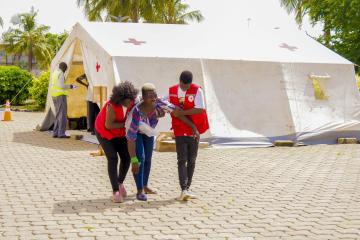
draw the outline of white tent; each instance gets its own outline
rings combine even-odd
[[[95,86],[107,86],[109,98],[113,86],[121,81],[130,80],[139,88],[144,82],[152,82],[157,86],[159,95],[166,95],[169,86],[178,82],[179,73],[184,70],[191,70],[194,75],[194,82],[203,86],[210,124],[210,129],[205,137],[215,144],[266,146],[277,140],[284,140],[288,139],[309,144],[316,143],[335,143],[337,137],[360,137],[360,101],[353,64],[296,29],[290,32],[279,28],[244,28],[228,30],[199,25],[171,25],[115,23],[87,23],[82,25],[77,23],[52,62],[51,71],[62,61],[67,62],[70,67],[70,76],[73,69],[79,69],[87,74],[91,89]],[[85,103],[85,91],[73,93],[68,98],[77,97],[76,103],[69,103],[70,108],[75,109],[75,116],[81,108],[79,98]],[[48,97],[47,110],[48,114],[42,125],[43,130],[51,124],[52,100]],[[170,131],[170,121],[167,117],[158,127],[163,131]],[[75,75],[67,79],[72,82]]]

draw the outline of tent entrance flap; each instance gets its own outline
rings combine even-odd
[[[88,116],[87,115],[87,87],[80,84],[76,82],[76,78],[84,74],[85,73],[84,69],[83,60],[81,49],[79,40],[77,41],[71,63],[70,64],[66,81],[67,84],[73,84],[78,87],[69,91],[68,102],[67,100],[68,110],[67,115],[69,119],[76,119]]]

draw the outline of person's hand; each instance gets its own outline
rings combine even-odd
[[[157,117],[160,118],[164,117],[165,115],[165,111],[161,110],[157,112],[159,113],[158,114]]]
[[[138,174],[140,165],[140,162],[136,156],[135,156],[131,158],[131,162],[132,168],[131,166],[132,171],[134,174]]]
[[[177,109],[174,109],[172,113],[174,117],[178,117],[181,116],[183,111],[179,108],[175,108]]]
[[[193,136],[198,143],[200,140],[200,134],[196,127],[192,129],[193,131]]]
[[[138,174],[140,165],[138,164],[140,163],[132,163],[131,169],[133,174]]]

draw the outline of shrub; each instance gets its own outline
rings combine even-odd
[[[12,103],[13,105],[22,104],[29,96],[29,92],[28,88],[32,85],[31,84],[33,77],[29,72],[18,67],[14,66],[0,66],[0,103],[4,103],[8,99],[13,101]],[[18,93],[18,96],[14,100],[13,99]]]
[[[42,74],[38,77],[40,78],[34,78],[33,81],[32,87],[29,89],[32,99],[36,101],[36,103],[39,107],[44,108],[46,103],[47,95],[48,91],[48,87],[50,78],[50,72],[48,71],[44,72],[42,72]]]

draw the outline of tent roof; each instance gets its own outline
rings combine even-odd
[[[287,29],[275,28],[260,28],[248,27],[230,28],[226,26],[219,28],[203,25],[176,25],[136,23],[119,23],[87,22],[82,24],[78,23],[74,26],[74,30],[85,30],[95,42],[99,44],[110,56],[147,57],[180,58],[234,60],[276,62],[326,63],[333,64],[352,64],[352,63],[319,43],[297,29],[292,29],[291,32]],[[145,42],[137,45],[128,42],[132,39]]]

